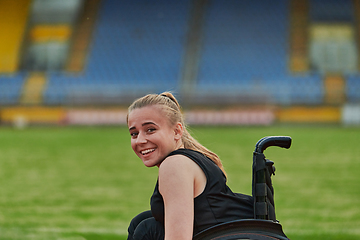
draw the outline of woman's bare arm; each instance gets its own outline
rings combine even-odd
[[[194,205],[194,195],[197,191],[196,189],[199,184],[196,184],[196,175],[198,175],[201,170],[198,165],[188,158],[182,155],[175,155],[169,157],[163,161],[159,167],[159,190],[164,199],[165,217],[165,240],[191,240],[193,233]]]

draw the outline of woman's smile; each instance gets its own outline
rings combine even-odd
[[[148,149],[140,151],[140,153],[144,156],[150,155],[152,153],[157,149],[155,148],[150,148],[152,149]]]

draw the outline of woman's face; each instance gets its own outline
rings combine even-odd
[[[143,161],[144,165],[148,167],[159,166],[162,160],[171,152],[181,147],[182,125],[179,123],[174,126],[171,126],[166,116],[165,117],[159,106],[154,105],[152,106],[148,106],[132,110],[128,116],[128,125],[131,138],[131,144],[132,148],[138,157]]]

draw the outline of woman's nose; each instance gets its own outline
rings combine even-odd
[[[137,137],[137,143],[146,143],[147,141],[146,137],[143,133],[139,133]]]

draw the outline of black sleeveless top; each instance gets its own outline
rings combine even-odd
[[[249,219],[254,218],[253,201],[253,197],[246,195],[232,192],[230,188],[226,184],[226,177],[220,168],[211,160],[199,152],[187,149],[179,149],[170,153],[169,156],[180,154],[185,156],[197,163],[206,175],[207,182],[204,191],[194,199],[194,235],[199,232],[207,228],[217,224],[240,219]],[[150,201],[152,214],[156,220],[164,224],[164,204],[163,199],[158,189],[158,181],[155,187],[155,189]]]

